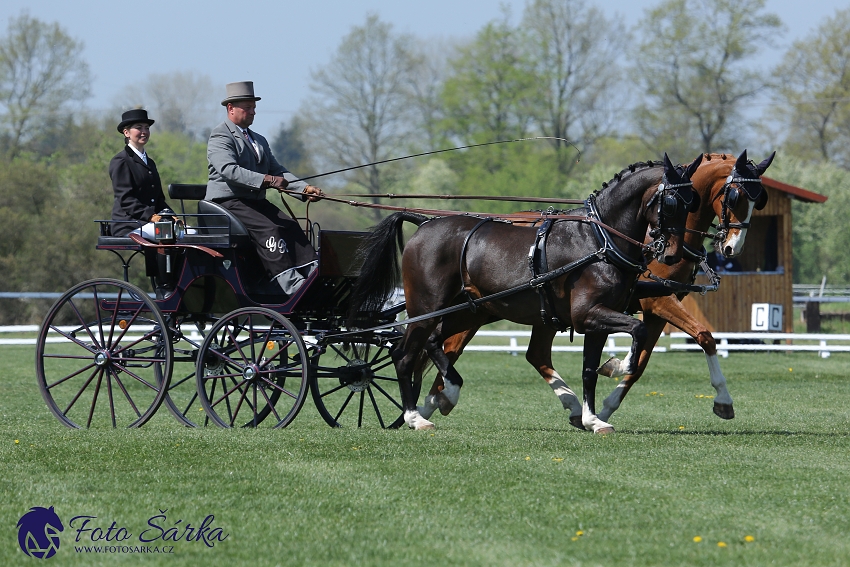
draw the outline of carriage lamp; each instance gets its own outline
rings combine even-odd
[[[169,243],[184,237],[186,232],[185,225],[182,219],[173,217],[175,213],[169,209],[165,209],[159,213],[161,220],[154,223],[154,234],[157,241]]]

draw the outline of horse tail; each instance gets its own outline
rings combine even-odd
[[[400,253],[404,249],[402,226],[403,222],[407,221],[419,226],[429,218],[419,214],[407,212],[399,212],[388,216],[373,228],[358,250],[358,258],[362,260],[360,272],[351,294],[348,315],[349,326],[352,326],[359,312],[368,311],[380,311],[399,285],[401,281]]]

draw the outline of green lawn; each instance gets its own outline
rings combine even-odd
[[[183,428],[163,409],[141,430],[72,431],[63,427],[48,411],[36,388],[32,347],[3,347],[0,356],[0,479],[0,525],[6,535],[0,548],[0,565],[36,564],[18,549],[16,521],[32,506],[53,506],[65,525],[59,550],[50,565],[405,565],[808,565],[846,565],[850,559],[850,381],[850,355],[835,355],[823,361],[814,354],[734,354],[722,361],[738,417],[725,423],[711,413],[713,393],[702,353],[659,353],[612,421],[618,433],[602,437],[573,429],[554,395],[521,356],[469,353],[457,367],[466,380],[458,409],[449,417],[436,416],[437,431],[333,430],[320,421],[310,399],[289,429],[257,431]],[[133,537],[117,545],[173,546],[174,553],[76,553],[70,518],[96,515],[88,527],[124,527]],[[197,527],[210,514],[226,539],[211,548],[197,541],[139,543],[139,533],[162,533],[146,523],[151,520],[167,534],[181,533],[188,522]],[[577,376],[580,356],[561,354],[554,359],[563,376]],[[606,395],[617,382],[600,377],[600,390]],[[80,544],[92,545],[85,533]]]

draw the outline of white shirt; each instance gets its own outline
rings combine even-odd
[[[147,166],[147,158],[145,150],[140,152],[135,146],[131,145],[133,144],[127,143],[128,147],[132,149],[143,161]]]

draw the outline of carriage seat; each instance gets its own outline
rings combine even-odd
[[[242,222],[228,210],[215,201],[200,200],[198,203],[198,225],[197,229],[200,234],[208,234],[212,235],[216,234],[229,235],[231,245],[246,245],[250,243],[250,239],[248,231]]]
[[[169,198],[181,200],[181,210],[184,209],[183,200],[197,200],[197,233],[195,237],[187,236],[185,242],[195,241],[211,245],[215,244],[214,240],[222,238],[231,246],[238,246],[250,244],[249,234],[243,223],[230,212],[219,204],[212,201],[204,200],[206,192],[206,184],[169,184],[168,188]]]

